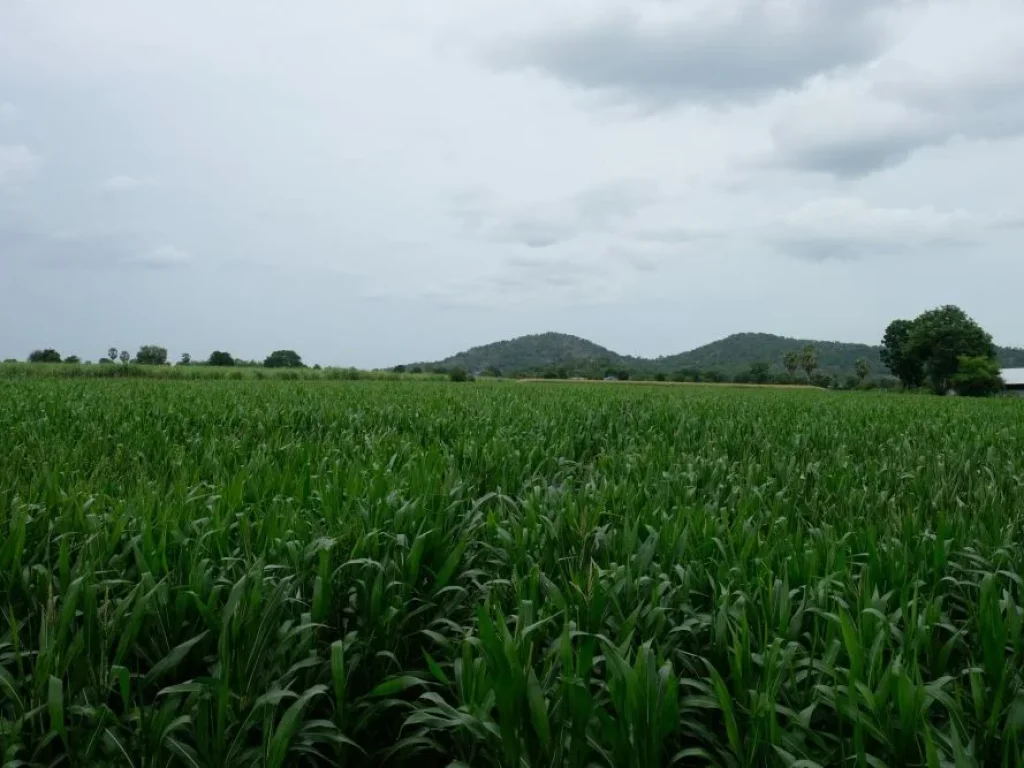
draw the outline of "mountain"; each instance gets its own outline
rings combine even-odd
[[[470,371],[482,371],[492,367],[508,374],[553,370],[563,367],[575,367],[585,364],[604,364],[621,367],[628,365],[630,360],[588,340],[571,335],[550,332],[523,336],[472,348],[435,363],[419,364],[425,368],[441,367],[445,368],[460,367]]]
[[[853,374],[855,362],[861,358],[867,359],[876,375],[888,374],[879,357],[880,347],[876,345],[790,338],[764,333],[738,333],[686,352],[652,359],[625,356],[582,338],[550,332],[525,336],[475,347],[435,363],[420,363],[424,369],[461,367],[469,371],[499,370],[503,375],[536,374],[559,371],[570,376],[587,376],[602,375],[609,370],[627,370],[638,374],[673,373],[686,369],[715,370],[728,374],[747,372],[754,363],[767,362],[777,371],[782,371],[782,357],[789,351],[799,351],[809,343],[817,349],[820,369],[827,374]],[[1024,349],[996,347],[997,355],[1003,367],[1024,367]]]

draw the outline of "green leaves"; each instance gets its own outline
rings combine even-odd
[[[91,765],[310,765],[635,766],[1014,765],[1024,746],[1024,570],[1018,510],[1024,509],[1024,412],[1011,402],[664,387],[536,388],[492,381],[468,388],[428,382],[192,382],[43,380],[0,384],[0,763]]]

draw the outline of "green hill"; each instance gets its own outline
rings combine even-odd
[[[798,351],[808,344],[814,345],[818,353],[820,368],[824,373],[846,375],[853,373],[855,362],[862,357],[868,360],[875,376],[888,374],[879,357],[880,346],[875,345],[791,338],[763,333],[738,333],[686,352],[653,359],[625,356],[582,338],[551,332],[525,336],[475,347],[435,363],[419,363],[423,368],[445,368],[460,367],[472,372],[496,369],[505,375],[540,374],[557,371],[570,376],[587,376],[602,375],[609,370],[627,370],[635,374],[674,373],[686,369],[705,371],[717,370],[728,375],[748,371],[753,363],[768,362],[775,371],[782,371],[782,357],[789,351]],[[1024,349],[997,347],[997,354],[1003,367],[1024,367]]]
[[[482,371],[490,368],[499,370],[507,375],[544,371],[567,367],[575,369],[582,367],[606,365],[622,367],[628,365],[628,359],[590,341],[571,335],[550,332],[541,334],[528,335],[472,348],[435,363],[420,363],[424,367],[463,368],[469,371]]]

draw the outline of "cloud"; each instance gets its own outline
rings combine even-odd
[[[874,12],[878,3],[867,0],[726,0],[700,5],[685,3],[644,6],[648,13],[621,11],[496,45],[487,58],[493,66],[503,69],[533,69],[567,84],[589,90],[605,90],[650,107],[664,107],[686,102],[725,102],[746,101],[781,89],[796,88],[813,75],[864,63],[879,53],[883,40]]]
[[[850,197],[821,198],[807,203],[753,232],[781,252],[803,259],[818,261],[833,259],[857,259],[871,256],[908,254],[929,247],[958,247],[973,244],[987,231],[1007,226],[1016,226],[1020,218],[1003,214],[984,216],[960,210],[940,211],[930,207],[911,208],[873,207],[862,199]]]
[[[1024,6],[999,0],[981,0],[970,4],[943,2],[911,5],[915,12],[893,22],[904,27],[901,40],[866,67],[816,78],[805,88],[782,99],[771,131],[777,164],[796,169],[826,173],[841,178],[852,178],[899,165],[921,148],[941,145],[955,137],[970,139],[999,139],[1024,134],[1024,32]]]
[[[139,254],[132,255],[125,259],[125,263],[144,267],[159,268],[170,268],[188,265],[193,261],[192,256],[187,252],[172,245],[164,245]]]
[[[127,175],[116,175],[103,180],[99,185],[100,189],[111,192],[121,192],[130,191],[151,186],[155,184],[152,180],[139,178]]]
[[[20,118],[22,114],[21,110],[15,105],[9,102],[0,102],[0,123],[13,122]]]
[[[39,159],[26,145],[0,145],[0,184],[7,183],[31,175],[38,165]]]
[[[620,180],[592,186],[574,194],[553,200],[511,204],[497,202],[485,193],[463,194],[455,196],[454,214],[468,234],[497,242],[526,245],[531,248],[545,248],[589,234],[612,231],[643,208],[657,201],[656,191],[648,184],[634,180]]]

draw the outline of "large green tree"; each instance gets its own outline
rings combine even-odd
[[[271,353],[264,361],[264,366],[270,368],[297,368],[304,367],[301,358],[294,350],[278,350]]]
[[[34,363],[61,363],[61,355],[56,350],[49,348],[41,350],[35,350],[28,356],[28,361]]]
[[[883,337],[880,355],[881,360],[906,388],[915,388],[921,386],[924,380],[924,373],[923,362],[911,354],[908,342],[915,322],[911,320],[899,319],[893,321],[887,328]]]
[[[207,363],[210,366],[222,367],[235,366],[235,360],[231,354],[225,351],[216,350],[210,354]]]
[[[936,393],[943,394],[951,389],[953,376],[957,373],[961,357],[995,359],[995,354],[991,336],[959,307],[948,305],[925,312],[914,320],[903,349],[906,355],[921,362],[924,375]]]
[[[156,345],[145,345],[140,347],[136,355],[135,360],[138,364],[147,365],[163,365],[167,360],[167,349]]]

